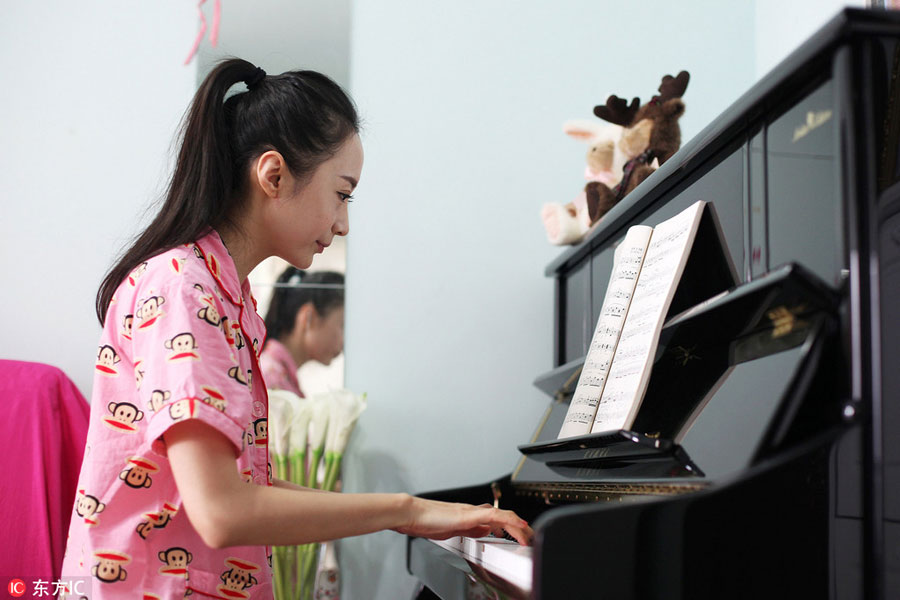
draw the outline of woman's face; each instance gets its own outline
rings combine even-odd
[[[335,155],[321,164],[305,184],[296,185],[293,192],[275,199],[266,216],[268,222],[266,229],[270,234],[271,253],[302,269],[309,268],[314,256],[329,246],[336,235],[345,235],[349,232],[348,199],[359,181],[363,162],[363,151],[359,136],[354,134],[343,145]]]
[[[313,316],[305,333],[304,342],[308,358],[327,365],[342,352],[344,341],[344,307],[336,307],[327,311],[325,316],[316,315],[313,308]]]

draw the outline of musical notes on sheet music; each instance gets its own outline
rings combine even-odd
[[[598,405],[592,428],[594,432],[628,428],[633,420],[646,388],[662,325],[684,268],[690,248],[697,230],[705,203],[699,202],[659,225],[654,229],[634,290],[632,299]]]
[[[585,362],[565,420],[559,434],[561,438],[590,433],[598,403],[603,391],[621,333],[629,312],[629,308],[652,231],[650,227],[639,226],[630,228],[624,239],[615,252],[613,269]]]

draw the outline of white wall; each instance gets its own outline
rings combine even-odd
[[[866,0],[804,0],[788,2],[784,0],[755,0],[755,69],[757,78],[762,77],[823,25],[830,20],[845,6],[861,8],[866,6]]]
[[[312,69],[326,74],[342,86],[347,87],[349,75],[350,0],[254,0],[250,2],[222,2],[220,33],[217,48],[207,44],[201,46],[198,57],[198,78],[202,80],[217,60],[227,56],[235,56],[252,62],[272,74],[298,69]],[[211,24],[213,11],[211,1],[203,5],[204,13]]]
[[[192,95],[195,83],[195,68],[182,66],[196,33],[195,6],[179,0],[159,0],[122,5],[99,0],[5,3],[0,29],[0,65],[5,91],[0,99],[0,203],[0,275],[4,280],[0,303],[4,333],[0,338],[0,358],[47,362],[63,369],[89,398],[99,327],[92,305],[98,285],[114,256],[138,228],[138,215],[163,188],[170,145],[176,126]]]
[[[656,91],[662,74],[691,71],[682,128],[689,139],[750,86],[754,79],[753,4],[712,0],[685,4],[662,0],[642,1],[639,28],[633,7],[613,0],[502,3],[465,0],[449,3],[386,0],[353,4],[351,88],[365,120],[366,163],[356,201],[351,208],[351,232],[348,241],[347,380],[349,388],[369,393],[369,404],[355,433],[344,476],[347,490],[416,492],[484,482],[511,471],[517,460],[516,445],[528,441],[548,401],[531,385],[535,376],[552,368],[553,286],[542,270],[561,251],[548,245],[538,216],[546,201],[568,202],[583,186],[584,147],[562,135],[561,122],[571,118],[592,118],[592,108],[612,93],[647,100]],[[346,598],[353,600],[410,598],[414,583],[405,572],[404,538],[392,532],[347,540],[342,546]]]

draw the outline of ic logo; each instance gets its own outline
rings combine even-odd
[[[13,597],[20,597],[24,595],[26,591],[26,585],[24,581],[20,579],[14,579],[9,582],[8,587],[8,593]]]

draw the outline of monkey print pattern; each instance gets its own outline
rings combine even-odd
[[[145,372],[141,367],[142,361],[141,359],[137,359],[134,364],[134,371],[135,387],[138,392],[140,390],[143,379]]]
[[[113,347],[107,344],[99,347],[96,365],[96,371],[103,376],[112,377],[118,377],[118,372],[115,367],[121,360],[120,356]]]
[[[148,266],[148,262],[142,262],[139,266],[132,270],[127,279],[128,282],[131,287],[135,287],[137,285],[137,281],[141,278],[146,271]]]
[[[184,265],[186,261],[186,258],[172,258],[169,264],[171,268],[174,273],[178,274],[182,274],[184,269]]]
[[[99,514],[106,508],[105,504],[101,502],[94,496],[85,494],[84,490],[79,490],[75,508],[76,514],[83,518],[84,522],[87,526],[95,526],[98,524]]]
[[[131,561],[131,557],[125,553],[105,550],[94,553],[94,557],[99,561],[92,567],[91,574],[103,584],[113,584],[127,579],[127,571],[123,567]]]
[[[158,557],[164,564],[159,570],[159,574],[164,575],[187,578],[188,575],[187,566],[193,559],[192,554],[185,549],[180,547],[174,547],[159,552]]]
[[[263,418],[264,419],[258,419],[253,423],[254,441],[254,445],[261,447],[267,446],[267,419]]]
[[[121,336],[131,341],[132,337],[134,316],[133,314],[126,314],[123,320],[123,326],[121,332]]]
[[[256,349],[265,342],[263,320],[252,310],[249,282],[239,280],[234,265],[215,231],[193,245],[179,246],[149,259],[146,264],[134,270],[116,291],[117,302],[108,308],[104,330],[97,347],[93,402],[85,465],[79,477],[62,573],[92,578],[95,600],[129,597],[166,599],[184,596],[255,600],[272,597],[271,570],[264,545],[214,549],[205,545],[188,518],[180,515],[181,498],[166,455],[166,434],[173,424],[192,418],[216,429],[234,445],[236,472],[250,485],[266,485],[269,478],[268,407],[263,380],[256,375]]]
[[[219,328],[222,324],[222,319],[216,307],[215,302],[212,296],[204,296],[201,300],[204,304],[199,310],[197,314],[198,317],[205,322],[217,328]]]
[[[240,328],[240,323],[227,319],[227,317],[223,317],[222,322],[222,326],[224,334],[230,346],[231,346],[238,350],[242,349],[245,345]]]
[[[158,320],[162,318],[164,314],[161,307],[165,302],[165,298],[155,295],[144,300],[140,305],[136,313],[137,318],[140,322],[139,329],[145,329],[156,324]]]
[[[165,502],[163,508],[158,512],[145,514],[146,519],[139,524],[136,529],[137,534],[145,540],[152,530],[165,528],[179,510],[172,502]]]
[[[250,596],[244,592],[259,582],[253,574],[260,570],[259,566],[244,560],[231,557],[226,560],[225,563],[228,569],[222,573],[221,578],[222,583],[217,590],[221,594],[230,598],[247,598]]]
[[[120,472],[119,477],[127,486],[137,489],[148,488],[152,485],[151,474],[156,473],[159,469],[158,465],[145,458],[139,457],[132,457],[127,462],[130,466]]]
[[[252,378],[252,371],[247,369],[246,377],[239,367],[235,366],[228,370],[228,375],[235,380],[245,386],[250,386]]]
[[[153,390],[148,403],[150,412],[156,413],[160,411],[171,396],[171,392],[167,390]]]
[[[108,410],[111,414],[103,417],[103,422],[108,428],[125,433],[136,433],[138,430],[137,422],[143,419],[144,415],[136,406],[127,402],[112,402],[107,405]]]
[[[188,331],[177,335],[165,342],[165,348],[172,351],[166,360],[173,362],[188,360],[200,360],[199,354],[195,351],[198,347],[194,335]]]
[[[318,572],[316,579],[316,586],[314,600],[326,600],[331,599],[338,600],[340,588],[338,575],[336,569],[328,569]]]
[[[201,388],[207,395],[203,399],[204,402],[223,412],[226,410],[227,402],[223,394],[218,389],[208,386],[202,386]]]
[[[189,398],[184,398],[172,403],[169,407],[169,415],[173,421],[180,421],[194,417],[196,413],[198,399],[193,397]]]

